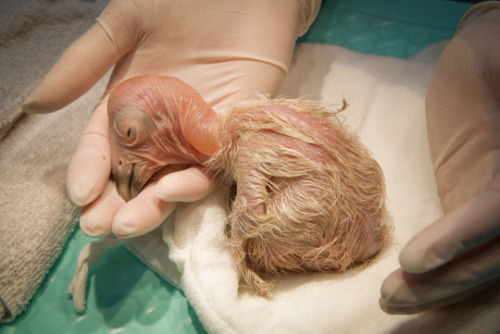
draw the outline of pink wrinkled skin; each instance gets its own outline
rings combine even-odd
[[[108,111],[111,126],[112,170],[120,194],[126,199],[135,196],[152,176],[164,166],[174,164],[199,164],[223,182],[236,184],[236,194],[231,206],[229,220],[228,239],[241,276],[246,284],[262,295],[267,295],[272,287],[274,275],[291,272],[318,271],[342,271],[373,258],[387,242],[390,230],[386,217],[384,181],[380,167],[357,137],[347,131],[336,117],[336,112],[321,108],[309,101],[295,100],[251,100],[233,107],[223,115],[217,115],[190,86],[172,77],[144,76],[127,80],[114,89],[110,97]]]

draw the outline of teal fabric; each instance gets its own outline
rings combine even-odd
[[[93,240],[77,229],[70,239],[65,250],[25,312],[14,323],[0,325],[0,334],[43,333],[149,333],[205,333],[204,328],[183,293],[164,281],[122,247],[109,251],[90,273],[87,310],[84,314],[74,314],[71,298],[66,295],[65,291],[73,276],[79,251],[85,244]],[[324,0],[320,14],[308,33],[298,41],[305,43],[322,43],[339,45],[360,52],[404,58],[410,57],[434,42],[452,37],[460,18],[471,4],[441,0]]]
[[[299,42],[318,43],[339,45],[358,52],[405,58],[409,58],[431,44],[438,41],[451,38],[462,15],[471,5],[466,3],[442,0],[424,0],[420,1],[398,0],[324,0],[323,5],[316,21],[311,27],[308,33],[299,40]]]

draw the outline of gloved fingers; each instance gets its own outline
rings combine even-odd
[[[217,183],[199,166],[193,166],[183,170],[174,172],[173,172],[161,178],[156,187],[156,194],[161,200],[169,202],[192,202],[203,198],[215,190]]]
[[[83,247],[79,254],[77,262],[76,272],[66,292],[73,297],[73,304],[76,312],[84,312],[86,308],[86,289],[89,269],[102,257],[107,250],[125,244],[126,240],[113,238],[111,235],[106,235],[101,240],[89,243]]]
[[[27,113],[48,113],[59,109],[67,105],[79,97],[95,84],[118,60],[136,45],[138,32],[135,28],[134,11],[128,6],[120,5],[120,2],[112,2],[103,12],[92,27],[66,49],[42,81],[28,97],[23,105],[23,110]]]
[[[87,262],[83,262],[81,266],[77,268],[77,271],[74,278],[69,287],[67,291],[69,295],[73,298],[73,305],[75,312],[80,313],[84,312],[86,309],[86,290],[88,275],[89,266]]]
[[[426,228],[418,234],[405,246],[400,255],[400,263],[403,270],[412,273],[422,273],[433,269],[451,260],[456,256],[488,240],[500,235],[500,191],[493,185],[491,185],[478,196],[462,206],[454,210]]]
[[[93,202],[82,209],[80,216],[80,228],[87,236],[96,237],[106,235],[111,233],[111,228],[114,217],[119,208],[123,206],[125,202],[118,194],[115,184],[109,179],[102,194]]]
[[[97,106],[80,138],[76,151],[69,164],[67,176],[67,189],[70,200],[77,205],[82,206],[86,205],[94,201],[103,191],[109,178],[111,171],[111,152],[108,134],[108,118],[105,104],[101,104]]]
[[[478,293],[484,289],[490,286],[499,282],[498,280],[493,280],[471,288],[470,289],[456,295],[449,296],[442,299],[440,299],[424,304],[411,304],[403,305],[401,302],[392,304],[393,300],[388,301],[382,298],[378,301],[380,306],[383,311],[389,314],[413,314],[426,311],[435,309],[447,306],[460,302]]]
[[[499,281],[500,277],[500,237],[497,237],[471,250],[458,256],[451,262],[431,271],[420,274],[412,274],[399,269],[388,276],[382,285],[380,303],[381,308],[388,313],[395,314],[414,313],[454,303],[467,298],[486,286]]]
[[[153,230],[161,224],[177,207],[177,203],[163,201],[158,198],[155,193],[155,188],[156,182],[151,182],[135,197],[122,206],[115,215],[112,225],[112,233],[121,238],[127,238],[141,235]]]

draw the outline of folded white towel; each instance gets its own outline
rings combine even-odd
[[[127,246],[162,276],[182,288],[207,330],[213,333],[379,333],[396,332],[489,333],[500,329],[497,318],[500,311],[500,284],[475,297],[444,310],[409,316],[390,316],[381,311],[378,305],[379,289],[384,278],[398,266],[398,251],[413,235],[442,215],[442,211],[433,172],[427,140],[424,107],[426,83],[442,47],[442,43],[429,49],[412,60],[407,60],[356,53],[337,46],[304,44],[298,46],[288,79],[282,90],[282,94],[292,98],[301,97],[339,105],[345,97],[350,106],[343,114],[346,124],[357,133],[379,162],[385,174],[387,186],[388,206],[394,225],[394,236],[392,245],[370,264],[341,274],[327,273],[292,274],[280,278],[269,296],[262,298],[249,289],[239,289],[237,272],[224,236],[228,201],[226,189],[222,188],[204,200],[182,206],[165,223],[163,228],[134,240]]]

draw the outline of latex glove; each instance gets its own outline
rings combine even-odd
[[[173,173],[171,169],[156,177],[137,197],[126,203],[118,196],[113,181],[109,179],[111,166],[107,109],[107,101],[110,91],[123,80],[139,75],[147,74],[168,75],[178,77],[196,89],[217,112],[227,105],[263,94],[274,95],[286,74],[297,35],[305,31],[320,7],[314,7],[310,1],[286,0],[266,1],[226,0],[204,1],[199,0],[177,1],[172,0],[150,1],[115,0],[109,4],[93,26],[67,49],[41,83],[28,98],[22,108],[29,113],[52,112],[70,103],[90,88],[115,64],[113,72],[101,101],[96,107],[81,138],[68,170],[67,188],[70,199],[78,205],[84,206],[80,220],[81,229],[90,236],[104,235],[110,232],[122,237],[136,236],[154,229],[175,209],[175,201],[183,200],[190,201],[203,197],[213,189],[210,178],[197,166]],[[154,185],[161,177],[160,188],[156,191]]]
[[[426,106],[429,140],[436,171],[436,177],[445,215],[418,234],[405,246],[400,255],[401,269],[394,272],[382,283],[380,305],[387,313],[413,313],[452,304],[478,292],[486,286],[499,282],[500,272],[500,3],[485,3],[473,8],[466,14],[456,35],[445,49],[428,84]]]

